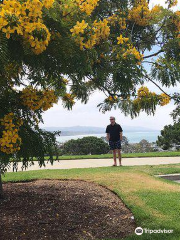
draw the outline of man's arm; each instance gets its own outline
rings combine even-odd
[[[122,142],[122,132],[120,132],[120,139]]]
[[[106,138],[108,142],[110,138],[110,136],[109,127],[107,125],[106,130]]]
[[[109,141],[110,137],[110,134],[108,132],[106,136],[107,141]]]
[[[120,139],[122,142],[122,134],[123,130],[121,126],[120,127]]]

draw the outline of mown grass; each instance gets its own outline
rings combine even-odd
[[[43,170],[11,173],[7,173],[3,178],[3,182],[14,181],[26,181],[36,179],[80,179],[97,183],[107,187],[111,190],[118,194],[118,195],[131,210],[135,218],[137,225],[143,228],[154,229],[172,229],[174,234],[151,234],[145,233],[140,236],[135,234],[125,239],[128,240],[141,239],[145,240],[151,239],[155,240],[168,239],[176,240],[180,239],[180,195],[180,184],[153,176],[157,174],[176,173],[180,173],[180,164],[173,164],[171,165],[141,166],[128,167],[119,167],[115,168],[111,167],[91,168],[81,169],[53,170]]]
[[[124,153],[121,155],[125,158],[129,158],[144,157],[167,157],[180,156],[180,151],[173,151],[171,152],[155,152],[137,153]],[[112,154],[103,154],[99,155],[75,155],[59,156],[58,159],[61,160],[65,160],[82,159],[101,159],[112,158]],[[54,159],[56,158],[54,155]],[[45,158],[48,159],[48,157]]]

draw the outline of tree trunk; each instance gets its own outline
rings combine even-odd
[[[1,168],[0,170],[0,199],[4,198],[3,197],[3,190],[2,183],[1,172]]]

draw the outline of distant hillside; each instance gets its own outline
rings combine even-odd
[[[61,131],[61,136],[71,136],[76,135],[93,134],[97,134],[104,133],[106,128],[107,127],[102,128],[102,127],[82,126],[74,126],[70,127],[46,127],[42,128],[48,131]],[[129,126],[122,126],[124,132],[151,132],[158,131],[158,130],[141,127],[133,126],[135,127]]]

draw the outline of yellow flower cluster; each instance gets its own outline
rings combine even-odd
[[[126,29],[126,19],[125,18],[121,18],[120,17],[119,22],[120,29]]]
[[[110,29],[108,25],[108,22],[105,18],[104,20],[97,22],[97,20],[95,20],[93,24],[92,31],[95,33],[92,35],[92,39],[94,37],[96,39],[96,43],[99,43],[100,39],[105,39],[109,36],[110,32]]]
[[[128,41],[129,39],[130,38],[126,38],[121,35],[118,37],[117,36],[118,44],[123,44],[123,43]]]
[[[82,22],[77,21],[76,25],[71,29],[70,30],[72,34],[72,36],[76,36],[80,34],[80,33],[84,34],[85,29],[88,27],[88,23],[85,22],[85,20],[82,20]]]
[[[148,96],[149,92],[149,89],[146,87],[143,86],[139,88],[137,92],[138,94],[139,99],[140,98],[146,96]]]
[[[149,20],[151,16],[150,13],[149,7],[148,6],[148,2],[145,0],[141,0],[139,1],[135,1],[135,5],[129,12],[128,19],[132,21],[135,21],[135,23],[141,26],[145,26],[149,24]]]
[[[163,93],[159,95],[154,92],[150,92],[148,88],[144,86],[143,86],[139,88],[137,92],[137,97],[138,98],[134,99],[133,103],[137,105],[138,104],[140,104],[143,99],[143,101],[145,100],[149,100],[153,98],[151,97],[156,97],[157,101],[158,99],[158,104],[160,104],[162,106],[167,105],[170,101],[171,100],[169,96],[167,94]]]
[[[107,102],[112,103],[116,103],[118,100],[117,96],[110,96],[104,100]]]
[[[12,112],[6,115],[5,115],[3,119],[0,119],[1,125],[4,129],[2,132],[2,136],[0,139],[0,151],[1,151],[7,154],[11,154],[16,152],[20,150],[21,140],[21,139],[18,134],[19,128],[23,123],[23,121],[19,118],[17,118]]]
[[[48,8],[52,7],[54,0],[28,0],[24,1],[16,0],[4,0],[0,7],[0,30],[5,33],[7,38],[10,38],[12,34],[18,33],[17,34],[22,36],[25,41],[30,45],[35,54],[39,54],[45,50],[49,42],[50,38],[50,34],[48,29],[43,23],[42,16],[42,12],[43,8]]]
[[[110,32],[110,29],[108,25],[108,21],[105,19],[102,21],[97,22],[97,20],[94,21],[92,27],[90,27],[83,19],[82,22],[77,22],[77,23],[70,31],[72,32],[72,36],[75,37],[75,41],[80,45],[80,49],[86,48],[87,49],[91,49],[94,45],[99,44],[99,43],[101,39],[105,39],[109,36]],[[89,40],[85,40],[85,37],[89,38],[87,39]],[[88,36],[84,36],[84,34],[86,35]],[[86,31],[87,30],[89,31]]]
[[[170,97],[164,93],[163,92],[160,96],[160,105],[162,106],[167,105],[170,101]]]
[[[113,15],[107,18],[108,22],[113,26],[115,26],[116,23],[120,23],[119,24],[121,30],[126,29],[126,18],[122,17],[117,16],[119,15],[114,14]]]
[[[45,8],[50,9],[52,7],[55,0],[41,0],[42,3]]]
[[[81,11],[86,13],[87,15],[91,15],[91,14],[98,4],[99,0],[76,0],[77,3]]]
[[[62,100],[65,102],[67,102],[71,104],[72,105],[76,104],[75,103],[75,99],[74,101],[75,96],[69,93],[67,93],[63,96]]]
[[[39,54],[43,52],[46,48],[47,47],[50,40],[50,34],[46,26],[42,23],[38,22],[33,22],[35,23],[30,23],[25,26],[25,32],[24,36],[25,38],[28,42],[32,48],[32,49],[34,53]]]
[[[130,42],[129,44],[129,40],[128,36],[127,38],[122,36],[122,35],[121,33],[119,37],[117,37],[118,42],[117,40],[117,44],[119,45],[123,45],[120,50],[120,51],[117,55],[117,59],[121,58],[120,57],[120,55],[125,59],[126,59],[130,56],[132,56],[137,60],[138,60],[137,64],[140,65],[142,60],[143,60],[143,54],[141,54]]]
[[[16,30],[18,34],[22,34],[22,30],[20,25],[21,5],[19,1],[12,0],[14,1],[8,0],[10,1],[6,0],[0,6],[0,30],[2,30],[2,32],[6,33],[6,37],[9,38],[10,38],[10,34],[15,32]]]
[[[107,20],[113,27],[115,24],[118,20],[118,16],[115,14],[111,15],[111,16],[107,18]]]
[[[72,16],[76,14],[80,11],[85,13],[89,16],[90,16],[94,9],[97,7],[99,0],[61,0],[60,8],[61,8],[64,17]]]
[[[52,107],[54,103],[57,103],[58,102],[58,98],[57,97],[54,93],[54,90],[47,90],[49,89],[43,91],[43,96],[41,101],[42,103],[42,107],[43,111],[45,111]]]
[[[136,58],[138,60],[138,64],[140,64],[143,59],[143,57],[144,55],[140,53],[137,49],[130,44],[128,44],[128,48],[122,55],[124,59],[125,57],[125,60],[128,56],[132,56],[131,55],[135,57],[135,60]]]
[[[155,5],[152,9],[152,10],[149,9],[148,2],[147,0],[136,0],[135,3],[135,4],[131,10],[129,11],[128,18],[130,21],[134,21],[137,25],[144,26],[146,26],[150,24],[151,22],[151,20],[155,19],[156,14],[158,14],[161,10],[161,6],[159,5]]]
[[[55,102],[56,104],[58,100],[54,93],[54,90],[38,90],[32,87],[28,87],[24,89],[23,88],[21,96],[22,100],[22,103],[30,109],[34,111],[35,110],[41,109],[44,111],[45,111],[52,107]]]

